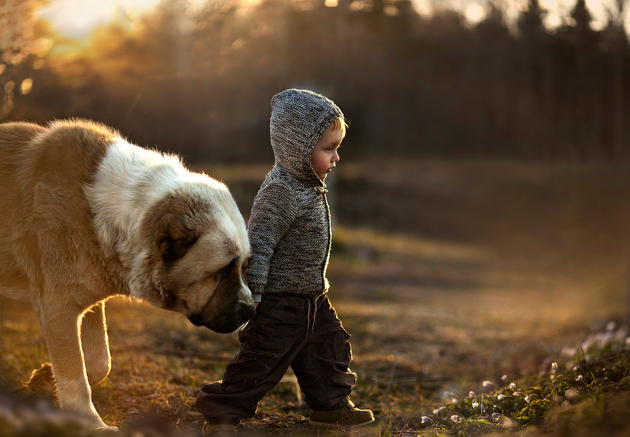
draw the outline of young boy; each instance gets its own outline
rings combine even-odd
[[[222,381],[204,386],[195,404],[206,420],[205,433],[216,435],[233,433],[240,420],[254,416],[258,401],[279,382],[290,365],[293,369],[307,404],[313,409],[311,422],[350,427],[374,422],[372,411],[357,409],[348,398],[356,382],[356,376],[348,367],[351,360],[350,336],[344,329],[327,297],[329,285],[326,275],[331,243],[331,224],[324,180],[340,159],[337,151],[345,134],[345,125],[342,112],[332,101],[321,95],[307,90],[288,89],[274,96],[271,101],[270,137],[276,163],[267,175],[255,198],[248,226],[252,253],[247,272],[249,286],[258,304],[255,316],[239,334],[241,345],[240,352],[228,365]]]

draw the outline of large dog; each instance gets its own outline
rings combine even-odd
[[[194,324],[222,333],[233,332],[253,315],[254,305],[250,292],[243,280],[243,269],[250,252],[244,220],[225,185],[205,175],[188,171],[177,158],[129,144],[116,131],[95,122],[70,120],[53,122],[47,127],[26,123],[0,123],[0,294],[14,298],[29,299],[38,317],[51,362],[59,401],[62,407],[88,414],[96,427],[107,428],[92,404],[90,386],[100,383],[110,372],[110,357],[105,321],[104,300],[116,293],[145,300],[156,306],[185,314]]]

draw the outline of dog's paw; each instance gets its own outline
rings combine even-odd
[[[51,364],[49,363],[43,363],[40,368],[33,371],[27,385],[34,393],[51,398],[56,398],[56,387]]]

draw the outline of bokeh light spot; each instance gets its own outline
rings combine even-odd
[[[28,94],[32,91],[33,81],[31,78],[26,78],[21,82],[20,89],[21,94],[24,95]]]

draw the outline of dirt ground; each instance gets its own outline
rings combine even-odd
[[[510,381],[538,373],[553,361],[567,360],[562,348],[573,347],[593,329],[627,318],[630,301],[630,195],[630,176],[620,165],[545,165],[529,163],[424,160],[409,162],[377,162],[342,165],[329,186],[335,223],[333,251],[329,271],[331,300],[352,337],[353,369],[360,377],[352,399],[360,406],[372,408],[380,422],[353,435],[414,435],[418,417],[451,400],[481,389],[482,380],[499,381],[504,374]],[[108,381],[93,390],[94,403],[106,422],[124,428],[148,415],[180,430],[199,429],[203,418],[194,410],[194,400],[203,383],[220,379],[226,364],[239,349],[236,335],[221,335],[191,325],[184,317],[124,298],[114,298],[106,303],[113,365]],[[31,371],[47,358],[35,318],[24,304],[0,300],[0,348],[8,370],[4,378],[16,384],[27,379]],[[263,434],[322,435],[343,434],[340,430],[323,431],[308,424],[308,409],[302,402],[294,378],[289,374],[260,404],[256,417],[242,424],[243,433]],[[261,167],[214,167],[208,172],[228,182],[245,216],[265,169]]]

